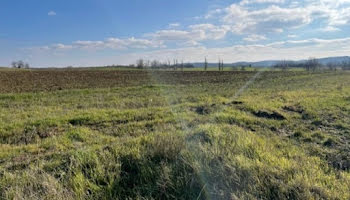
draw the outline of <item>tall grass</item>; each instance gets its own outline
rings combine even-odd
[[[163,84],[129,85],[123,87],[59,90],[55,91],[0,94],[0,199],[7,199],[350,199],[350,179],[348,150],[350,115],[350,81],[349,74],[331,73],[308,74],[303,72],[269,73],[263,74],[232,102],[232,98],[254,73],[244,74],[229,78],[227,72],[214,76],[209,73],[193,73],[196,80],[204,80],[187,84],[182,78],[181,84],[165,84],[164,77],[151,73],[149,79]],[[275,113],[284,118],[276,119],[270,116]],[[215,81],[222,78],[228,81]],[[265,115],[256,115],[260,112]]]

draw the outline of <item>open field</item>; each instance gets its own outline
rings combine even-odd
[[[305,72],[239,71],[210,72],[196,71],[142,71],[92,70],[1,70],[0,75],[0,199],[222,199],[350,199],[350,72],[327,72],[309,73]]]
[[[12,70],[2,71],[0,74],[0,93],[21,92],[54,91],[56,90],[75,89],[82,89],[105,88],[119,87],[136,86],[158,84],[202,84],[209,83],[207,84],[232,82],[238,80],[239,84],[248,80],[252,74],[251,72],[222,72],[214,71],[210,72],[200,71],[187,71],[183,72],[175,71],[134,71],[104,70],[90,70],[86,69],[82,70]],[[279,76],[279,73],[273,73],[270,77]]]

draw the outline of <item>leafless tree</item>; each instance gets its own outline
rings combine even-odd
[[[18,62],[14,61],[11,63],[11,67],[14,68],[22,69],[23,68],[29,68],[29,64],[24,62],[21,60],[17,61]]]
[[[184,63],[182,59],[181,66],[181,70],[184,71]]]
[[[13,68],[17,68],[17,62],[13,61],[11,64],[12,69]]]
[[[146,67],[151,67],[151,61],[149,60],[147,60],[146,65]]]
[[[327,68],[332,71],[336,71],[337,66],[336,68],[336,66],[337,65],[331,62],[330,62],[328,63],[327,64]]]
[[[218,66],[220,72],[221,70],[221,59],[219,59]]]
[[[350,61],[343,61],[341,65],[342,69],[345,70],[350,70]]]
[[[174,59],[174,63],[173,68],[175,70],[177,70],[178,62],[178,60],[176,59]]]
[[[138,59],[140,60],[137,60],[136,64],[138,68],[143,69],[145,65],[145,64],[143,59]]]
[[[221,63],[221,71],[224,71],[224,62],[222,58]]]
[[[24,68],[25,64],[21,59],[20,62],[19,60],[17,64],[18,68]]]
[[[171,62],[168,58],[168,67],[170,67],[171,66]]]
[[[158,60],[153,60],[151,63],[151,67],[154,68],[158,68],[160,66],[160,62],[156,61]]]
[[[309,58],[306,64],[306,70],[308,71],[312,71],[310,70],[315,71],[316,71],[317,68],[320,67],[320,64],[316,58]]]
[[[282,71],[286,71],[289,67],[289,62],[285,60],[283,60],[281,61],[275,65],[274,64],[274,68],[278,68],[284,70]]]
[[[207,70],[208,66],[207,58],[205,56],[204,68],[205,72]]]

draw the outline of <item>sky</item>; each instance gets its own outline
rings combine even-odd
[[[312,57],[350,56],[350,0],[234,0],[94,0],[0,0],[0,66],[9,66],[12,61],[21,60],[27,62],[33,67],[99,66],[116,64],[133,64],[139,59],[166,61],[176,59],[186,62],[203,62],[205,57],[211,62],[216,62],[221,58],[226,63],[245,61],[278,60],[297,60]]]

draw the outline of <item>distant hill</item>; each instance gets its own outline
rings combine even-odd
[[[323,64],[332,63],[340,63],[345,61],[346,62],[350,62],[350,56],[344,56],[342,57],[331,57],[318,59],[319,62]]]
[[[251,62],[244,62],[226,63],[223,65],[227,66],[248,66],[250,65],[254,67],[270,67],[280,62],[282,60],[263,60],[265,61]],[[320,63],[325,65],[328,63],[333,63],[335,64],[344,62],[350,62],[350,56],[343,56],[339,57],[331,57],[321,58],[317,59]],[[196,67],[203,67],[204,63],[191,63]],[[216,63],[208,63],[208,67],[216,67],[219,65]],[[296,60],[298,61],[293,61],[296,62],[304,62],[307,60]]]

